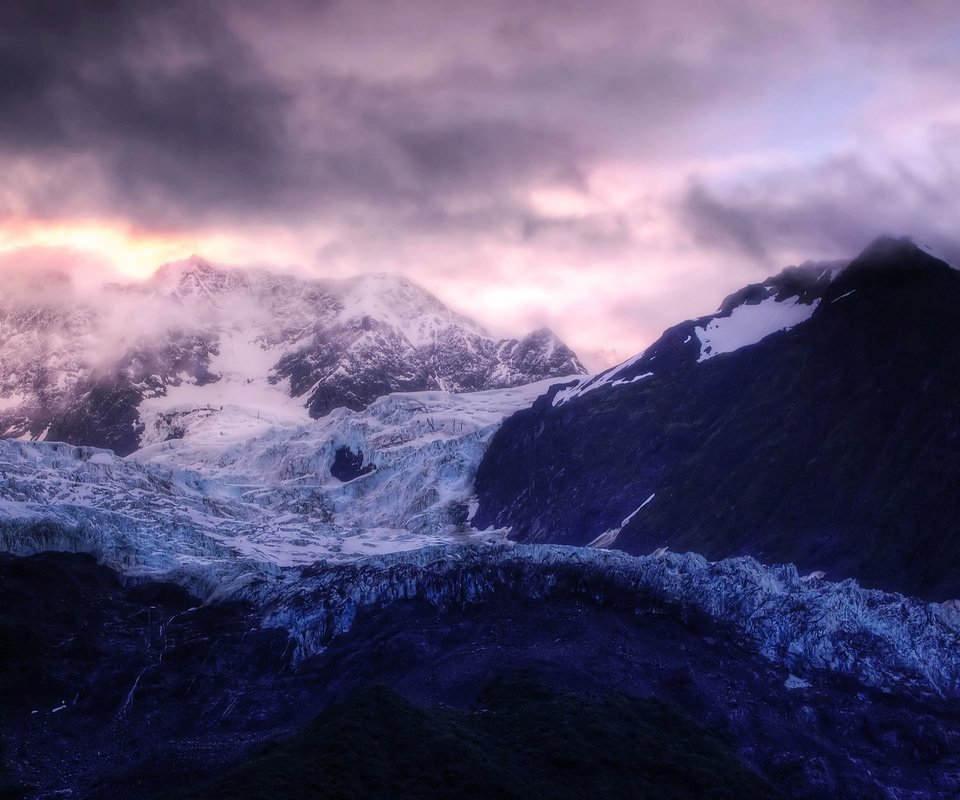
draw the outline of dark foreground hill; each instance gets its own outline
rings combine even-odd
[[[350,631],[334,638],[322,652],[296,664],[285,631],[259,627],[255,610],[238,602],[204,605],[169,584],[121,585],[118,576],[82,555],[48,554],[18,559],[0,556],[0,602],[6,610],[0,622],[0,795],[8,798],[293,797],[467,797],[492,796],[729,797],[866,798],[947,796],[960,788],[960,714],[954,701],[906,690],[890,694],[829,672],[793,676],[786,668],[759,656],[728,629],[670,606],[629,602],[572,588],[528,598],[506,586],[480,603],[443,610],[423,600],[401,600],[360,610]]]
[[[555,693],[538,682],[495,682],[482,694],[482,710],[462,711],[444,707],[418,707],[384,686],[360,690],[343,703],[333,705],[291,738],[271,744],[233,774],[182,797],[191,800],[271,800],[277,797],[404,800],[442,798],[523,800],[546,798],[578,800],[585,796],[663,798],[783,798],[771,785],[743,765],[718,738],[673,707],[656,700],[614,696],[594,699]]]
[[[793,268],[729,297],[715,316],[679,324],[637,358],[579,386],[555,392],[507,420],[493,440],[476,477],[480,504],[474,526],[510,526],[515,540],[586,544],[600,536],[598,543],[641,554],[663,547],[719,558],[744,553],[767,563],[795,562],[804,571],[824,570],[831,579],[853,576],[866,584],[931,599],[960,598],[960,301],[960,273],[906,240],[880,239],[844,269],[829,264]]]

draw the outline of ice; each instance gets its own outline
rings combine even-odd
[[[203,596],[223,582],[247,583],[279,569],[309,564],[321,559],[337,562],[467,539],[475,535],[467,522],[473,498],[473,478],[487,443],[506,416],[529,405],[555,382],[548,380],[525,386],[465,394],[436,391],[390,394],[359,413],[340,408],[318,421],[280,416],[270,422],[250,408],[225,405],[222,409],[184,407],[180,421],[182,438],[155,442],[122,460],[108,451],[60,444],[0,441],[0,548],[19,554],[53,550],[90,552],[107,565],[133,576],[172,576],[192,586]],[[344,484],[329,474],[336,450],[345,445],[376,467],[375,471]]]
[[[655,493],[651,493],[651,495],[634,511],[623,520],[620,527],[626,527],[630,522],[636,515],[641,510],[649,504],[655,497]]]
[[[585,584],[597,598],[616,598],[628,608],[701,615],[734,632],[762,657],[791,671],[784,685],[791,690],[803,688],[808,676],[826,671],[849,676],[863,685],[960,697],[960,630],[954,610],[885,592],[860,588],[853,580],[813,585],[801,579],[793,565],[765,566],[746,556],[711,562],[698,554],[661,552],[638,557],[610,550],[545,545],[511,545],[448,545],[369,557],[360,569],[330,568],[316,571],[301,581],[278,585],[267,611],[266,623],[288,630],[296,643],[293,657],[298,661],[322,650],[332,638],[349,629],[362,607],[381,607],[397,600],[418,599],[439,608],[461,607],[494,598],[507,586],[511,596],[533,602],[552,596],[582,596]]]
[[[602,533],[593,540],[587,544],[587,548],[604,549],[610,549],[615,543],[622,529],[628,525],[636,515],[654,499],[656,493],[652,493],[649,497],[624,519],[618,527],[612,528]]]

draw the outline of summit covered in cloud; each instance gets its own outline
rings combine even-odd
[[[19,272],[0,301],[0,434],[108,447],[125,455],[148,441],[180,438],[184,415],[228,409],[256,419],[255,426],[304,423],[339,408],[360,410],[389,393],[417,391],[466,392],[512,387],[585,373],[579,358],[546,327],[520,338],[495,339],[474,321],[453,311],[408,278],[386,275],[366,275],[343,280],[307,280],[288,274],[218,267],[198,257],[164,265],[147,282],[109,284],[98,291],[74,286],[69,274]]]

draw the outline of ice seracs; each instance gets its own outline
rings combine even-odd
[[[477,537],[467,522],[473,491],[473,477],[487,442],[504,417],[530,404],[552,384],[551,380],[532,385],[458,395],[442,391],[389,394],[359,413],[342,408],[320,420],[268,419],[262,413],[237,405],[189,410],[156,417],[163,423],[152,443],[122,460],[107,450],[61,444],[0,441],[0,549],[19,554],[51,550],[92,552],[104,564],[130,575],[174,578],[188,584],[204,596],[220,583],[246,582],[253,574],[325,560],[335,562]],[[330,474],[337,450],[346,446],[376,468],[345,484]],[[176,427],[177,437],[164,440],[162,433]]]

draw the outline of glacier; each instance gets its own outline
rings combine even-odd
[[[567,595],[632,610],[636,615],[674,612],[707,620],[718,632],[726,631],[770,661],[806,676],[832,672],[887,691],[913,691],[948,697],[960,697],[960,606],[955,602],[928,604],[893,593],[862,588],[853,579],[832,583],[816,576],[800,576],[793,565],[765,566],[747,556],[712,562],[696,554],[657,553],[647,556],[631,556],[620,552],[558,545],[518,545],[503,543],[432,547],[330,567],[318,565],[303,572],[300,580],[276,589],[270,598],[262,597],[267,625],[288,629],[296,643],[294,659],[308,658],[350,627],[360,608],[413,599],[425,600],[440,609],[465,607],[502,593],[527,602]]]
[[[235,405],[158,414],[157,420],[175,419],[182,437],[163,441],[165,431],[154,427],[156,441],[124,459],[107,450],[56,443],[0,440],[0,548],[20,556],[47,550],[92,553],[103,564],[134,578],[176,580],[205,600],[229,594],[261,573],[280,575],[280,569],[322,561],[335,562],[475,538],[502,538],[503,532],[478,533],[468,525],[473,479],[487,442],[505,416],[530,404],[553,383],[552,379],[520,387],[463,394],[435,391],[390,394],[360,412],[340,408],[318,421],[269,423],[258,407]],[[343,484],[329,473],[337,449],[344,447],[362,454],[376,469]]]
[[[465,607],[504,594],[528,602],[564,595],[630,608],[636,614],[674,613],[702,620],[806,680],[821,672],[843,675],[885,690],[960,696],[960,603],[926,603],[897,594],[862,588],[854,581],[831,582],[818,575],[801,577],[794,566],[765,566],[747,556],[712,562],[698,555],[660,551],[645,557],[597,548],[513,544],[504,530],[476,531],[470,524],[473,476],[486,444],[505,416],[539,398],[555,382],[545,381],[528,387],[457,395],[445,392],[396,393],[382,398],[360,413],[342,409],[309,424],[275,424],[259,430],[250,410],[237,407],[193,412],[181,419],[183,438],[155,442],[124,459],[102,449],[45,442],[0,441],[0,549],[19,556],[46,551],[87,552],[131,581],[173,580],[206,602],[243,599],[257,609],[263,626],[287,631],[294,663],[310,658],[351,626],[359,610],[417,598],[438,608]],[[342,446],[361,454],[375,469],[343,483],[329,474],[335,451]]]

